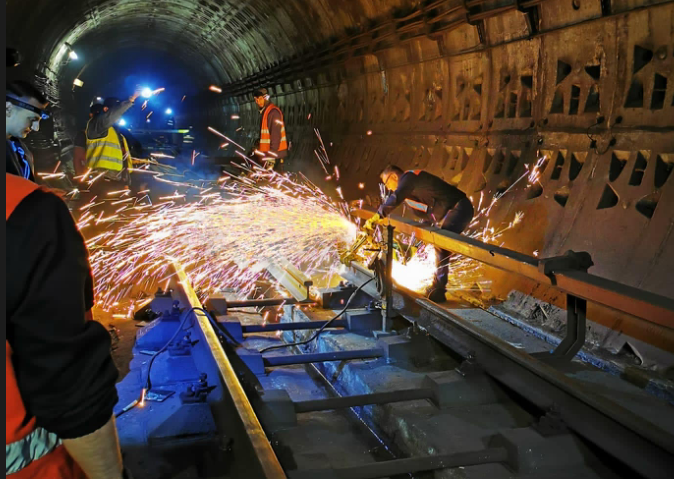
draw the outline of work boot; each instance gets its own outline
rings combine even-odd
[[[446,292],[444,288],[434,288],[428,293],[427,298],[432,301],[438,304],[444,303],[447,301],[446,296]]]

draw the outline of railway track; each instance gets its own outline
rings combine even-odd
[[[214,419],[210,438],[228,457],[210,477],[321,478],[432,477],[669,477],[673,456],[671,407],[603,372],[576,361],[560,366],[535,358],[549,352],[550,345],[513,328],[509,343],[477,326],[485,317],[470,320],[401,289],[395,291],[394,304],[400,314],[383,333],[381,310],[362,308],[378,297],[365,267],[354,264],[343,276],[363,290],[354,295],[354,288],[334,289],[323,295],[324,308],[306,305],[307,278],[292,268],[269,268],[299,304],[283,305],[283,315],[279,324],[264,324],[261,315],[230,293],[206,303],[213,317],[198,309],[193,310],[191,359],[197,371],[206,373],[212,390],[205,402]],[[203,307],[179,267],[171,300],[179,300],[182,308]],[[284,344],[306,341],[341,309],[345,312],[314,340],[294,347],[263,350]],[[641,416],[617,395],[652,409],[650,417]],[[226,300],[238,308],[225,315],[217,314]],[[258,306],[275,307],[273,298]],[[663,419],[653,423],[654,415]]]
[[[656,398],[638,387],[576,358],[584,343],[584,301],[621,296],[619,305],[631,310],[648,296],[634,289],[622,290],[608,283],[581,272],[564,270],[565,288],[576,290],[586,281],[593,285],[582,298],[568,297],[577,314],[568,316],[568,335],[556,348],[487,312],[455,302],[443,307],[396,286],[383,305],[391,314],[382,314],[382,303],[370,271],[355,262],[341,274],[348,285],[322,290],[319,298],[308,296],[313,282],[292,265],[282,261],[268,266],[268,271],[292,297],[248,301],[231,292],[209,298],[203,307],[179,264],[171,284],[172,296],[157,297],[151,307],[161,312],[175,299],[181,305],[140,332],[135,349],[156,359],[161,344],[171,344],[173,358],[158,359],[151,388],[149,380],[130,385],[130,392],[144,385],[151,391],[188,389],[152,407],[164,421],[143,422],[149,443],[157,434],[161,439],[196,438],[217,448],[218,467],[197,477],[330,478],[424,477],[534,477],[539,478],[670,477],[674,460],[674,417],[671,398]],[[536,275],[548,266],[524,255],[508,257],[509,251],[489,247],[486,262],[494,260],[505,270],[513,260],[518,274]],[[282,310],[279,323],[265,324],[262,307]],[[472,251],[459,244],[464,255],[483,255],[483,245],[471,245]],[[144,411],[133,411],[120,418],[120,430],[124,430],[123,420],[136,421]],[[671,315],[669,300],[658,298],[653,306]],[[138,377],[149,377],[148,360],[137,364]],[[194,417],[204,418],[201,426],[182,427]]]

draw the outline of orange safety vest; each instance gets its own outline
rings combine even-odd
[[[259,149],[260,151],[265,152],[270,151],[271,145],[271,136],[268,124],[268,115],[273,109],[278,110],[281,116],[281,138],[278,151],[283,151],[288,149],[285,126],[281,110],[271,102],[265,110],[262,118]]]
[[[36,426],[36,420],[27,413],[18,386],[12,363],[12,348],[6,340],[6,476],[15,479],[47,478],[54,479],[86,479],[86,475],[69,455],[56,435]],[[36,184],[18,176],[6,174],[6,222],[24,198],[40,187]]]

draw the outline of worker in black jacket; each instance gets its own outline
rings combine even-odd
[[[18,477],[73,478],[93,477],[125,478],[113,411],[118,396],[115,385],[118,373],[110,353],[111,338],[105,327],[92,319],[91,310],[94,304],[93,281],[85,243],[65,203],[55,195],[22,178],[6,173],[6,271],[7,275],[6,302],[7,435],[10,439],[10,420],[14,425],[11,443],[7,443],[6,468]]]
[[[474,211],[471,201],[467,197],[464,192],[433,175],[422,170],[411,170],[406,172],[394,165],[388,165],[381,174],[381,180],[392,193],[379,209],[377,214],[365,223],[365,229],[372,229],[375,223],[388,215],[403,202],[412,209],[415,214],[424,220],[442,229],[456,233],[462,233],[473,219]],[[440,303],[446,301],[446,287],[448,279],[448,266],[451,253],[443,249],[436,247],[436,270],[433,283],[427,291],[428,298],[435,302]]]

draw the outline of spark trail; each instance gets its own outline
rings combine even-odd
[[[295,182],[274,173],[257,172],[263,179],[264,186],[242,177],[240,181],[230,182],[210,193],[202,192],[196,202],[183,204],[170,200],[153,206],[142,200],[129,209],[124,221],[117,219],[117,227],[90,239],[87,243],[96,284],[95,292],[99,308],[108,309],[133,296],[138,288],[148,292],[165,283],[170,276],[170,262],[177,259],[184,266],[195,288],[206,295],[224,288],[236,288],[243,292],[251,291],[255,281],[262,276],[268,263],[287,260],[309,275],[321,273],[331,274],[338,264],[338,244],[351,241],[357,228],[344,216],[342,209],[307,181]]]

